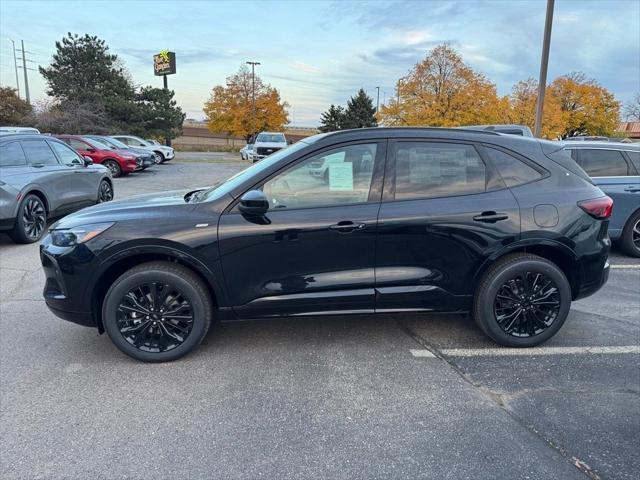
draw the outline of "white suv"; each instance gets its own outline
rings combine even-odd
[[[288,144],[284,134],[277,132],[263,132],[258,134],[255,140],[251,157],[254,163],[271,154],[281,149],[286,148]]]
[[[174,149],[172,147],[161,145],[157,145],[149,142],[139,137],[128,135],[115,135],[111,137],[124,143],[129,146],[144,149],[155,153],[159,158],[159,163],[173,159],[175,155]]]

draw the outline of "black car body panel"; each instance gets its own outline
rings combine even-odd
[[[87,243],[69,247],[55,247],[48,236],[40,247],[47,282],[44,293],[47,304],[57,315],[80,324],[101,326],[101,301],[109,285],[124,268],[143,261],[166,259],[187,265],[206,281],[214,298],[220,321],[230,321],[274,316],[417,311],[468,312],[478,279],[491,263],[510,252],[532,252],[554,259],[570,280],[573,299],[593,293],[607,280],[609,243],[606,220],[595,219],[579,208],[576,202],[604,196],[596,186],[547,156],[554,148],[535,139],[456,129],[376,128],[321,135],[300,142],[259,162],[214,190],[147,195],[89,208],[61,220],[52,228],[61,229],[103,222],[114,222],[111,227]],[[312,208],[271,209],[262,217],[250,217],[238,211],[240,196],[318,153],[344,146],[364,144],[377,146],[370,190],[363,202]],[[462,145],[478,157],[486,192],[407,199],[396,192],[396,147],[404,142]],[[509,188],[485,149],[499,149],[529,163],[536,179]],[[479,175],[471,169],[466,175]]]

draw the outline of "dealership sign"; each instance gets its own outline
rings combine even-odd
[[[154,56],[154,74],[157,76],[161,76],[168,75],[176,73],[176,60],[175,53],[164,50]]]

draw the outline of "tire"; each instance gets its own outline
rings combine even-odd
[[[162,362],[175,360],[189,353],[199,345],[208,331],[213,315],[213,305],[207,287],[198,276],[186,267],[168,262],[148,262],[132,268],[116,279],[107,292],[103,305],[102,314],[104,328],[114,344],[124,353],[135,359],[146,362]],[[181,314],[180,318],[164,318],[163,310],[153,309],[156,304],[161,308],[165,307],[176,315]],[[152,288],[156,290],[156,297],[152,296]],[[190,317],[190,321],[180,320]],[[158,294],[157,285],[161,288]],[[176,337],[182,340],[177,342]]]
[[[8,233],[15,242],[24,244],[33,243],[41,239],[46,230],[47,218],[47,213],[45,205],[41,198],[34,194],[28,194],[22,200],[19,206],[16,220],[14,226]]]
[[[473,316],[480,329],[498,344],[508,347],[531,347],[544,342],[553,336],[561,328],[567,317],[571,304],[571,288],[563,272],[553,263],[541,257],[530,254],[512,254],[500,259],[485,272],[474,294]]]
[[[116,178],[122,176],[122,171],[120,165],[114,160],[107,160],[102,163],[102,164],[110,170],[112,174],[112,177]]]
[[[166,161],[165,157],[163,153],[159,151],[155,151],[155,154],[158,155],[159,159],[159,163],[161,164],[165,162]]]
[[[113,189],[109,181],[105,180],[102,180],[99,185],[98,190],[98,194],[97,203],[102,203],[110,201],[113,199]]]
[[[623,229],[623,231],[619,241],[619,246],[623,252],[630,256],[636,257],[640,257],[640,210],[638,210],[628,219]]]

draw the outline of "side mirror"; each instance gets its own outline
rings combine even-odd
[[[85,150],[88,152],[92,153],[96,151],[93,147],[89,147]]]
[[[238,207],[241,213],[248,216],[262,216],[266,214],[269,208],[269,202],[264,192],[257,190],[252,190],[245,193],[241,198]]]
[[[83,163],[85,167],[89,166],[89,165],[93,164],[93,159],[87,156],[83,156]]]

